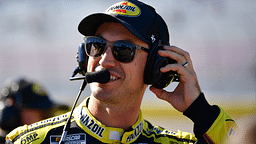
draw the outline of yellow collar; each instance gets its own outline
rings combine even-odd
[[[120,128],[108,127],[104,125],[95,118],[92,115],[89,111],[87,106],[88,100],[89,102],[89,97],[83,101],[76,109],[73,114],[76,122],[85,132],[104,143],[131,143],[135,141],[139,136],[142,132],[144,124],[142,112],[140,111],[139,117],[136,123],[132,126],[132,130],[130,131],[125,132],[124,130]]]

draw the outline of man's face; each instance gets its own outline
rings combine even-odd
[[[23,108],[21,112],[21,121],[22,125],[26,125],[25,124],[29,125],[36,122],[43,120],[44,118],[43,116],[45,111],[43,111],[39,109],[35,109]]]
[[[119,23],[108,22],[101,25],[98,29],[95,35],[99,36],[103,38],[109,42],[111,47],[108,47],[103,55],[99,58],[89,57],[88,66],[87,68],[88,72],[92,72],[96,69],[100,67],[106,68],[110,71],[111,77],[110,81],[106,84],[95,83],[91,83],[90,86],[93,96],[100,100],[101,100],[113,103],[117,103],[123,101],[129,101],[136,98],[140,95],[142,97],[144,93],[147,86],[143,80],[144,70],[147,58],[148,53],[142,50],[137,50],[137,53],[134,58],[132,62],[128,63],[123,63],[116,60],[113,56],[111,49],[113,42],[120,40],[126,40],[146,48],[148,48],[147,44],[139,39],[130,32],[123,26]]]

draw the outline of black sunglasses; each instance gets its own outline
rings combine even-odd
[[[112,53],[115,59],[119,61],[124,63],[128,63],[132,61],[134,58],[138,49],[145,50],[143,51],[149,52],[149,49],[142,47],[136,44],[132,43],[128,41],[120,40],[122,41],[116,41],[114,42],[112,48],[111,46]],[[95,57],[100,57],[106,50],[109,45],[109,42],[102,38],[95,36],[86,36],[85,38],[84,36],[85,46],[86,52],[88,56]]]

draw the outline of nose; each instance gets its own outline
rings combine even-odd
[[[107,69],[111,67],[114,67],[116,63],[116,61],[112,53],[111,48],[112,47],[108,46],[105,52],[101,57],[101,61],[100,59],[99,64],[103,67]]]

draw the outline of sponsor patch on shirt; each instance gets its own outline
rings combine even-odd
[[[129,136],[126,141],[127,142],[129,142],[133,140],[138,137],[141,133],[143,129],[143,121],[140,122],[142,123],[140,123],[135,127],[134,132],[134,133]]]
[[[35,127],[39,127],[38,128],[45,126],[57,124],[63,122],[67,120],[68,116],[67,114],[65,114],[55,117],[51,118],[38,122],[32,124],[27,127],[35,129]]]
[[[21,144],[28,144],[38,139],[39,139],[39,137],[37,133],[35,132],[31,133],[30,133],[24,136],[21,140]]]
[[[65,140],[65,144],[86,144],[86,134],[84,133],[79,133],[75,134],[71,134],[67,135]],[[59,143],[61,136],[62,135],[51,135],[50,138],[50,144],[59,144]]]
[[[121,138],[121,137],[118,131],[110,131],[109,135],[109,139],[114,140],[120,140]]]
[[[100,126],[88,115],[84,109],[82,109],[80,115],[80,120],[85,127],[86,125],[86,129],[87,128],[92,132],[98,136],[102,138],[103,137],[103,133],[105,129],[106,128],[104,128]]]

